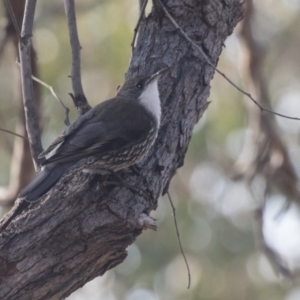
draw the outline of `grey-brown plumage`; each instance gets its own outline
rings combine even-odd
[[[155,141],[160,124],[161,108],[157,82],[160,75],[169,69],[164,69],[151,76],[139,77],[132,78],[125,82],[118,92],[115,98],[106,101],[98,105],[79,118],[62,133],[40,156],[46,158],[41,170],[27,187],[21,191],[19,197],[31,202],[36,200],[45,193],[70,169],[76,168],[90,172],[100,173],[106,170],[115,172],[140,161],[146,154]]]

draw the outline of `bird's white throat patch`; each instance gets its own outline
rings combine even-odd
[[[159,126],[160,125],[161,113],[161,103],[159,95],[158,84],[158,77],[157,79],[150,83],[142,93],[139,98],[142,105],[143,104],[146,108],[146,109],[150,111],[155,117]]]

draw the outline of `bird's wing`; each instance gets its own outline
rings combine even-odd
[[[48,148],[41,153],[40,152],[39,158],[43,158],[44,157],[47,159],[54,155],[59,148],[69,136],[73,134],[75,132],[86,122],[93,116],[93,111],[91,110],[85,114],[77,119],[77,120],[65,129],[60,136],[59,136],[52,142]]]
[[[71,129],[56,139],[45,152],[46,161],[45,164],[53,162],[77,161],[88,156],[99,155],[122,148],[145,138],[149,134],[151,120],[149,114],[145,111],[141,110],[139,106],[122,99],[122,100],[115,98],[99,105],[92,109],[89,117],[83,122],[75,126],[75,129]],[[131,105],[131,110],[127,109],[127,105]],[[111,104],[111,101],[116,102]]]

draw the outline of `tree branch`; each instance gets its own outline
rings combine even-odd
[[[162,0],[156,0],[159,2],[167,16],[174,26],[189,43],[198,49],[198,50],[202,55],[205,59],[208,64],[220,75],[233,86],[240,92],[250,99],[257,107],[259,107],[262,112],[264,111],[284,118],[295,120],[300,120],[300,118],[288,116],[271,110],[263,106],[249,93],[245,91],[236,84],[224,73],[217,68],[208,57],[200,46],[186,34],[186,32],[182,29],[171,15],[166,7],[161,1]]]
[[[71,74],[72,84],[74,95],[73,99],[75,107],[76,107],[79,115],[83,115],[85,113],[91,108],[87,101],[86,97],[85,97],[81,81],[81,59],[80,54],[81,48],[78,35],[77,28],[75,9],[75,5],[74,0],[64,0],[65,11],[67,16],[69,32],[71,48],[72,48],[72,69]]]
[[[43,151],[40,135],[39,125],[39,121],[34,99],[34,95],[32,78],[31,59],[31,41],[33,24],[36,2],[36,0],[26,0],[23,23],[22,28],[21,34],[22,38],[19,44],[19,50],[21,69],[21,80],[26,121],[26,125],[32,157],[36,171],[40,166],[40,161],[38,158],[39,154]]]
[[[288,150],[282,138],[282,134],[277,127],[272,115],[262,115],[256,109],[252,109],[253,106],[247,105],[249,117],[249,125],[253,136],[248,138],[244,145],[243,150],[235,165],[235,172],[237,177],[242,177],[250,181],[258,173],[262,174],[266,179],[267,182],[276,182],[276,187],[280,188],[290,201],[294,201],[300,204],[300,192],[298,186],[299,179],[289,156]],[[267,84],[262,71],[265,56],[253,35],[251,24],[253,20],[254,7],[253,2],[249,0],[246,6],[245,18],[242,25],[240,34],[245,55],[244,61],[245,69],[244,76],[246,83],[250,88],[253,94],[257,95],[258,101],[263,105],[270,106],[270,98],[267,87]]]
[[[156,209],[158,197],[164,192],[178,167],[182,166],[184,158],[192,133],[193,128],[207,107],[207,103],[213,71],[198,53],[194,52],[186,41],[173,29],[173,25],[165,17],[160,27],[156,9],[152,8],[151,16],[141,23],[136,48],[126,77],[153,73],[164,66],[175,65],[169,75],[161,79],[159,86],[162,102],[162,124],[155,144],[150,151],[148,156],[133,169],[129,168],[120,173],[121,177],[132,186],[137,186],[147,193],[139,194],[127,188],[105,184],[103,176],[74,172],[67,174],[45,195],[37,202],[24,207],[18,202],[14,208],[14,215],[8,215],[0,222],[0,297],[7,300],[48,299],[62,299],[91,279],[104,273],[124,260],[126,256],[126,247],[132,243],[145,226],[141,222],[145,215],[149,215],[152,209]],[[205,1],[206,11],[202,10],[202,1],[186,0],[187,5],[179,6],[172,0],[172,12],[177,16],[182,16],[182,26],[192,38],[201,38],[206,45],[212,61],[216,63],[221,52],[224,41],[242,16],[242,7],[239,0],[229,0],[222,2],[218,0]],[[207,26],[204,18],[217,22],[219,26]]]
[[[266,242],[263,230],[265,205],[266,199],[272,185],[276,185],[276,190],[280,188],[287,197],[288,201],[296,201],[299,205],[300,197],[298,186],[299,180],[289,156],[286,146],[282,139],[282,135],[274,122],[274,116],[267,114],[262,114],[246,101],[249,118],[249,122],[248,126],[251,132],[251,136],[247,136],[241,153],[234,167],[234,171],[236,179],[243,179],[249,183],[253,181],[254,177],[260,174],[265,178],[267,187],[258,201],[262,205],[256,210],[255,219],[258,228],[257,233],[260,246],[276,270],[284,276],[288,278],[293,276],[287,265],[278,253]],[[254,8],[253,1],[249,0],[246,4],[245,15],[241,28],[240,36],[244,49],[243,77],[252,94],[257,95],[257,101],[265,106],[270,106],[270,98],[267,87],[267,84],[262,71],[265,56],[260,45],[255,38],[252,29],[252,25],[254,13]],[[249,184],[249,188],[255,200],[257,191]]]
[[[12,139],[6,139],[7,148],[11,148],[9,152],[11,156],[11,162],[8,186],[0,186],[0,205],[2,206],[11,207],[20,191],[31,179],[34,172],[26,130],[26,125],[22,95],[20,75],[14,81],[13,89],[16,96],[16,101],[15,103],[17,115],[17,119],[15,127],[15,131],[18,136],[14,139],[13,148],[11,144]],[[8,12],[8,6],[6,6],[6,22],[5,29],[6,43],[0,46],[0,53],[4,48],[10,41],[13,45],[13,51],[10,51],[11,56],[14,58],[19,55],[18,44],[19,41],[17,33],[22,24],[25,4],[25,0],[18,0],[16,1],[8,1],[12,11]],[[35,83],[32,88],[34,88],[35,102],[39,113],[40,101],[41,99],[39,86]],[[36,76],[38,72],[37,69],[35,53],[32,46],[31,57],[32,71]],[[5,127],[5,123],[1,123],[1,127]],[[2,141],[8,135],[3,135]],[[21,140],[19,136],[25,137]],[[15,24],[13,24],[13,19],[15,20]]]

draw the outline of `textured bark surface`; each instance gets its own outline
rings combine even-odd
[[[135,74],[151,74],[161,68],[173,65],[172,70],[160,83],[163,110],[162,123],[158,138],[148,157],[137,166],[124,171],[121,175],[127,181],[143,190],[140,194],[126,188],[103,183],[103,178],[82,173],[67,175],[46,195],[39,202],[29,205],[25,203],[16,203],[13,213],[5,216],[0,225],[0,299],[62,299],[95,277],[101,275],[124,260],[126,256],[126,249],[142,231],[143,227],[139,221],[141,214],[156,209],[158,196],[167,190],[170,181],[178,167],[182,166],[193,128],[207,107],[207,102],[213,70],[193,47],[180,35],[155,2],[154,10],[141,24],[138,40],[127,76]],[[184,1],[168,1],[164,2],[175,19],[191,38],[196,40],[215,64],[218,59],[224,42],[242,16],[242,8],[239,0],[188,0]]]

